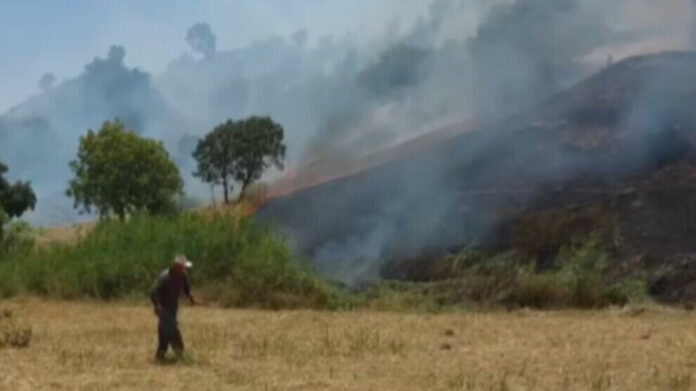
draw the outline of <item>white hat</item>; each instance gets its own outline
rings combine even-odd
[[[174,260],[174,263],[183,266],[188,269],[192,267],[193,263],[187,259],[185,255],[177,255]]]

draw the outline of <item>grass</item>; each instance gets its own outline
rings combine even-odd
[[[29,346],[32,336],[32,328],[25,324],[15,318],[14,313],[10,310],[3,310],[0,314],[0,349],[5,348],[25,348]]]
[[[577,244],[562,248],[557,258],[555,267],[539,271],[533,260],[515,251],[498,254],[488,255],[465,250],[458,254],[426,262],[430,268],[425,274],[435,279],[416,282],[379,282],[358,295],[359,306],[380,310],[416,310],[437,311],[468,308],[515,308],[560,309],[569,308],[594,309],[640,303],[649,301],[645,281],[622,277],[611,272],[616,262],[600,240],[593,235]]]
[[[184,213],[173,217],[136,216],[125,222],[110,220],[101,222],[72,243],[55,243],[36,247],[29,251],[14,252],[0,259],[0,295],[6,297],[22,294],[31,294],[70,299],[87,297],[109,299],[146,295],[156,277],[178,253],[187,254],[195,263],[191,278],[196,286],[202,286],[229,305],[269,307],[328,307],[332,299],[332,289],[299,263],[293,260],[285,244],[271,230],[248,219],[223,214],[207,216],[195,213]]]
[[[364,308],[382,310],[434,312],[459,308],[483,307],[580,308],[598,308],[644,300],[646,287],[638,281],[610,278],[610,266],[614,262],[601,237],[595,235],[560,249],[553,268],[538,270],[533,259],[521,253],[513,251],[500,254],[482,254],[470,250],[427,262],[423,275],[441,280],[414,282],[379,282],[353,295],[327,283],[293,258],[284,242],[267,227],[256,223],[237,210],[210,210],[200,213],[191,212],[169,217],[137,216],[125,222],[106,220],[81,232],[68,241],[43,242],[32,249],[26,227],[8,230],[3,242],[9,250],[0,260],[0,296],[37,295],[69,299],[89,297],[108,300],[133,296],[144,297],[156,277],[177,253],[186,254],[194,260],[193,281],[203,297],[211,298],[224,307],[347,309]]]
[[[362,311],[340,312],[230,310],[203,306],[182,308],[182,330],[188,350],[185,361],[160,366],[153,361],[156,321],[149,306],[122,302],[107,304],[89,301],[58,302],[24,298],[0,302],[0,309],[9,309],[33,326],[33,340],[27,349],[0,349],[0,389],[25,390],[75,389],[80,390],[148,390],[152,389],[195,390],[516,390],[686,390],[694,388],[693,372],[696,365],[696,313],[651,307],[636,311],[622,310],[538,312],[530,311],[427,314]]]

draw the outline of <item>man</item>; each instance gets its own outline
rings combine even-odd
[[[159,319],[158,326],[158,332],[159,342],[156,354],[156,359],[160,361],[163,360],[168,349],[170,344],[179,358],[182,356],[184,349],[183,341],[178,326],[177,315],[179,298],[183,292],[189,299],[193,306],[196,302],[190,291],[189,280],[187,270],[192,267],[192,263],[183,255],[178,255],[170,267],[162,272],[151,291],[150,298],[154,306],[154,310]]]

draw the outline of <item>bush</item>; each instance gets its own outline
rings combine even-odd
[[[569,293],[569,289],[557,275],[546,273],[548,274],[538,274],[522,275],[518,277],[508,299],[508,304],[520,307],[541,308],[550,308],[562,306],[566,304]]]
[[[20,293],[27,293],[64,298],[89,297],[109,299],[146,294],[159,273],[166,268],[177,253],[184,253],[195,262],[191,277],[195,287],[208,287],[219,294],[226,291],[237,293],[226,295],[238,297],[228,304],[239,306],[279,307],[285,299],[295,307],[305,306],[316,307],[329,306],[332,300],[332,289],[292,259],[286,245],[268,228],[247,219],[221,215],[205,217],[194,213],[183,213],[177,216],[136,216],[124,222],[113,220],[104,220],[74,245],[60,244],[38,249],[21,256],[10,256],[0,264],[0,281],[12,282],[0,286],[0,295],[7,296]]]
[[[555,258],[564,247],[582,244],[589,236],[593,236],[595,241],[601,242],[604,248],[614,246],[618,239],[616,217],[614,213],[602,209],[598,207],[590,207],[588,208],[565,209],[532,213],[519,217],[514,226],[514,245],[517,250],[524,254],[537,257],[537,268],[542,269],[555,266],[549,260]]]
[[[525,307],[541,308],[570,307],[587,309],[605,307],[611,305],[624,305],[628,303],[642,300],[646,294],[646,287],[643,282],[632,280],[625,280],[613,281],[609,276],[609,271],[611,264],[611,257],[599,235],[593,234],[583,242],[567,247],[562,248],[559,254],[559,269],[536,274],[522,274],[518,277],[513,290],[508,300],[509,304]]]
[[[554,267],[539,271],[532,255],[516,251],[512,251],[491,256],[469,250],[426,263],[419,260],[411,269],[417,272],[411,275],[426,276],[430,283],[393,285],[381,284],[377,295],[367,296],[368,305],[389,306],[400,308],[419,301],[440,307],[483,306],[504,306],[510,308],[527,307],[541,309],[564,308],[583,308],[587,309],[618,305],[644,300],[646,296],[646,284],[642,281],[612,277],[613,258],[611,245],[607,244],[602,234],[591,234],[583,239],[578,238],[570,244],[560,248]],[[395,285],[406,289],[394,289]]]
[[[36,234],[34,229],[28,223],[19,221],[9,224],[2,232],[0,243],[0,255],[3,256],[23,254],[29,253],[33,248],[36,242]]]

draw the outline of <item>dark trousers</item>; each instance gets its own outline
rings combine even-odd
[[[164,309],[162,309],[159,314],[158,331],[158,346],[156,356],[159,359],[163,359],[170,345],[177,355],[180,356],[184,350],[184,345],[182,337],[178,327],[177,316],[176,312]]]

